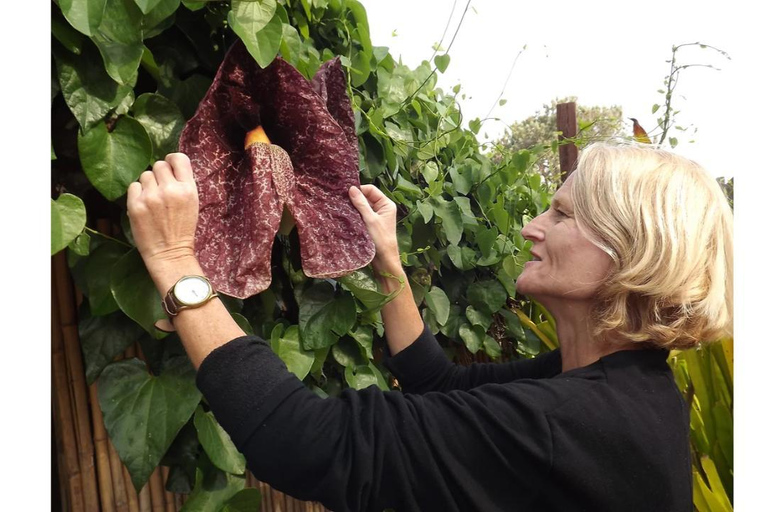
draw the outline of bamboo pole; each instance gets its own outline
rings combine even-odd
[[[123,479],[126,485],[126,491],[128,500],[129,512],[140,512],[138,494],[133,484],[126,466],[122,464],[123,475]]]
[[[152,512],[151,497],[149,483],[146,483],[139,493],[138,492],[139,508],[140,512]]]
[[[55,461],[57,473],[58,491],[58,500],[62,511],[67,511],[71,509],[68,502],[66,479],[64,477],[64,456],[61,429],[57,423],[56,419],[58,415],[56,408],[55,399],[53,392],[53,383],[52,388],[51,429],[54,436],[52,440],[56,449],[56,456]],[[57,497],[54,495],[52,498],[52,506],[56,501]]]
[[[99,494],[101,502],[102,512],[116,512],[115,502],[115,498],[113,490],[111,468],[109,455],[108,440],[98,399],[97,383],[94,382],[89,388],[89,395],[93,416],[93,439],[96,452],[96,458],[99,487]]]
[[[162,479],[162,483],[164,494],[165,508],[166,512],[176,512],[176,508],[174,498],[174,494],[169,491],[165,490],[165,483],[167,482],[169,474],[169,466],[162,466],[161,469]]]
[[[157,466],[150,477],[148,484],[151,498],[151,508],[152,512],[165,512],[165,498],[163,490],[163,481],[160,466]]]
[[[62,500],[68,504],[69,510],[83,510],[82,482],[77,454],[77,447],[67,377],[62,335],[60,325],[60,319],[55,282],[52,282],[52,382],[53,402],[55,414],[55,423],[59,437],[61,441],[59,448],[61,456],[60,460],[61,464],[60,478],[67,491],[63,493]]]
[[[73,288],[69,275],[64,250],[53,256],[54,262],[54,278],[56,282],[57,298],[60,316],[61,328],[64,340],[64,350],[65,358],[69,372],[69,383],[74,401],[75,430],[81,471],[84,503],[86,510],[98,510],[99,502],[99,491],[97,485],[94,458],[94,452],[87,389],[78,334],[77,316]]]
[[[273,501],[273,497],[271,492],[271,488],[264,482],[260,482],[263,503],[265,504],[265,512],[274,512]]]
[[[112,478],[116,512],[129,512],[128,498],[123,473],[123,465],[115,448],[110,439],[107,438],[108,451],[110,460],[111,474]],[[131,485],[129,481],[128,485]]]

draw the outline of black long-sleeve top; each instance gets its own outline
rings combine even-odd
[[[196,381],[216,417],[246,458],[248,467],[257,478],[296,498],[319,501],[334,511],[380,511],[389,507],[398,511],[689,511],[693,510],[688,411],[666,363],[667,351],[652,349],[615,352],[588,366],[561,373],[560,351],[506,364],[477,364],[464,368],[450,362],[427,327],[413,344],[385,362],[404,390],[384,392],[375,387],[343,391],[339,397],[322,399],[305,387],[259,337],[239,337],[212,351],[200,365]]]

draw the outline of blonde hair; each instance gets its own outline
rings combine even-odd
[[[588,238],[613,258],[614,269],[600,288],[592,317],[595,335],[615,340],[650,343],[670,349],[684,349],[732,334],[733,270],[733,215],[724,193],[714,178],[696,163],[674,154],[648,145],[613,145],[597,142],[582,151],[572,185],[572,197],[576,222]]]

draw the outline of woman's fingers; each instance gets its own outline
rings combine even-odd
[[[369,201],[359,189],[353,186],[349,190],[349,195],[353,204],[358,210],[366,223],[371,221],[376,218],[376,214],[371,207]]]
[[[152,191],[158,188],[158,184],[154,172],[148,170],[143,172],[140,176],[139,181],[141,183],[143,191]]]
[[[171,153],[166,156],[165,161],[168,164],[172,167],[172,171],[178,181],[194,181],[194,179],[190,161],[187,155],[183,153]]]
[[[176,181],[170,164],[165,161],[156,161],[153,166],[152,170],[155,176],[157,183],[161,186],[169,184]]]

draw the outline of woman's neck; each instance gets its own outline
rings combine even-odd
[[[551,305],[548,309],[556,320],[558,340],[561,348],[562,370],[564,372],[591,364],[597,361],[602,357],[617,351],[640,347],[626,344],[617,344],[604,339],[598,339],[593,336],[589,318],[590,318],[591,308],[589,302],[570,302],[566,304]]]

